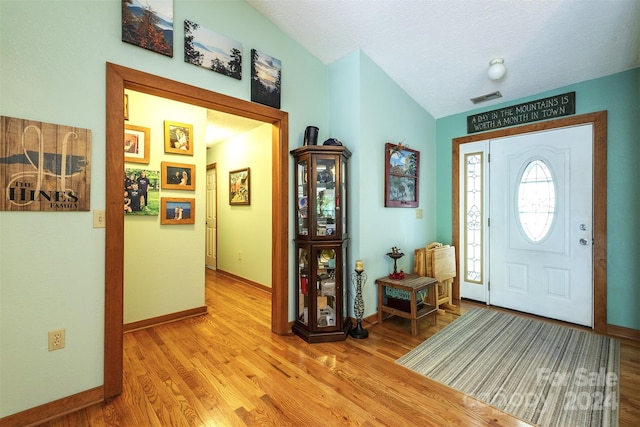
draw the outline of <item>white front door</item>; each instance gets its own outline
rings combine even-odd
[[[217,269],[217,204],[216,171],[215,167],[207,170],[206,179],[206,222],[205,263],[206,267],[213,269]]]
[[[592,211],[592,165],[593,125],[584,125],[516,136],[490,141],[489,248],[489,304],[583,325],[593,326]]]

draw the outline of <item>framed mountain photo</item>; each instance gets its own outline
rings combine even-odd
[[[122,41],[128,43],[171,57],[173,57],[173,0],[122,0]]]
[[[252,48],[251,53],[251,101],[259,103],[279,109],[281,105],[281,61]]]

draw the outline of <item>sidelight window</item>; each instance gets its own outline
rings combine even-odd
[[[464,242],[465,246],[464,277],[465,281],[475,283],[482,283],[483,279],[483,197],[483,152],[466,154],[465,158],[464,205]]]

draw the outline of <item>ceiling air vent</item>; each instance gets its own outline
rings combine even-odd
[[[470,99],[473,104],[476,104],[503,97],[499,91],[497,91],[474,98]]]

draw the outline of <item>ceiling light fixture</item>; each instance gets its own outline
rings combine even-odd
[[[504,58],[497,58],[490,61],[490,67],[488,71],[488,75],[490,79],[495,80],[499,80],[504,76],[506,72],[506,68],[504,64]]]

